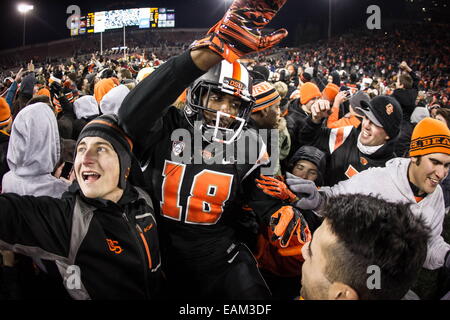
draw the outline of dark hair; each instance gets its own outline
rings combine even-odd
[[[420,155],[413,157],[418,159],[417,160],[415,164],[415,165],[419,166],[421,162],[422,156],[423,155]]]
[[[132,75],[130,71],[130,70],[124,68],[120,70],[120,72],[122,79],[132,79]]]
[[[91,82],[90,80],[89,87],[89,91],[92,95],[95,91],[95,85],[96,83],[94,78]]]
[[[294,73],[295,74],[291,75],[297,77],[298,75],[298,67],[294,64],[290,64],[286,66],[286,70],[289,66],[292,66],[294,69]]]
[[[34,104],[40,102],[44,103],[48,105],[49,105],[49,107],[53,109],[51,102],[49,97],[45,95],[38,95],[40,96],[35,96],[27,102],[26,106]]]
[[[450,110],[445,108],[438,108],[436,112],[436,115],[440,115],[445,119],[447,127],[450,127]]]
[[[77,82],[77,74],[74,72],[72,72],[68,74],[68,78],[75,83]]]
[[[404,89],[411,89],[413,85],[413,81],[412,77],[408,74],[406,73],[402,73],[400,76],[400,85],[401,83],[404,87]]]
[[[330,282],[339,281],[352,287],[358,294],[360,299],[369,300],[400,300],[412,286],[426,258],[429,235],[429,230],[422,217],[416,216],[410,211],[409,204],[397,203],[391,203],[381,199],[365,195],[356,194],[354,195],[342,195],[328,199],[324,216],[331,230],[339,238],[338,242],[327,248],[325,252],[327,259],[326,274]],[[367,283],[369,275],[368,267],[374,265],[381,269],[381,289],[369,289]]]
[[[111,69],[108,68],[108,69],[103,70],[101,73],[101,77],[102,79],[106,79],[109,78],[114,77],[116,76],[115,72]]]

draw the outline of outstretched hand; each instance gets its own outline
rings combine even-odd
[[[411,72],[411,68],[408,65],[406,61],[401,61],[403,62],[399,65],[400,69],[404,70],[408,72]]]
[[[254,179],[257,183],[257,187],[261,189],[265,193],[270,196],[283,200],[286,200],[290,202],[294,202],[299,200],[296,195],[292,193],[284,182],[272,177],[266,176],[261,174],[259,179]]]
[[[15,82],[19,82],[21,80],[23,73],[23,68],[21,68],[18,72],[15,77]]]
[[[210,29],[206,38],[194,42],[191,46],[191,50],[196,50],[202,48],[208,48],[218,54],[223,58],[231,63],[244,56],[250,53],[263,51],[272,47],[277,44],[289,34],[284,28],[267,35],[262,35],[262,30],[273,18],[287,0],[235,0],[230,7],[223,18]]]
[[[34,63],[33,65],[33,60],[31,60],[29,64],[28,62],[27,68],[29,72],[34,72],[35,68]]]

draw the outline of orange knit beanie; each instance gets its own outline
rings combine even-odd
[[[269,107],[281,101],[281,98],[278,92],[273,85],[268,82],[264,81],[253,86],[252,90],[252,94],[256,101],[254,106],[251,113],[254,113]]]
[[[419,122],[414,129],[411,140],[410,151],[410,157],[425,155],[433,153],[439,153],[450,154],[450,131],[445,123],[438,120],[427,117]]]
[[[100,102],[103,98],[110,90],[116,86],[115,82],[114,82],[113,78],[106,78],[108,79],[103,79],[96,83],[94,87],[94,96],[98,103],[100,103]]]
[[[311,100],[315,98],[321,97],[321,93],[319,88],[314,84],[310,82],[307,82],[300,87],[300,101],[303,106]]]
[[[331,102],[334,100],[339,91],[339,87],[336,84],[332,83],[328,83],[328,84],[324,89],[322,92],[322,94],[323,98]]]

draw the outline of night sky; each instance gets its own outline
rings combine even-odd
[[[82,0],[59,1],[41,0],[0,0],[0,6],[1,28],[2,38],[0,49],[20,47],[22,43],[23,17],[16,8],[19,3],[25,2],[34,5],[34,9],[31,14],[27,15],[26,44],[33,44],[68,38],[70,33],[66,28],[66,21],[69,15],[65,13],[68,6],[74,4],[80,6],[83,14],[90,12],[127,8],[150,7],[161,7],[172,8],[176,10],[176,25],[180,28],[208,28],[223,16],[225,9],[224,0],[150,0],[144,1],[132,0],[128,1]],[[363,26],[368,16],[365,11],[370,4],[380,4],[383,18],[395,17],[404,14],[405,1],[401,0],[332,0],[334,4],[334,33],[343,32],[345,28]],[[286,4],[275,19],[269,26],[274,28],[285,27],[293,37],[298,24],[319,24],[326,29],[328,21],[328,0],[288,0]],[[226,1],[231,4],[231,0]]]

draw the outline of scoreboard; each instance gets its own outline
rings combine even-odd
[[[71,26],[71,36],[103,32],[110,30],[131,26],[136,26],[142,29],[149,28],[171,28],[175,27],[175,10],[166,8],[139,8],[135,9],[113,10],[90,13],[80,17],[79,21],[72,21]]]

